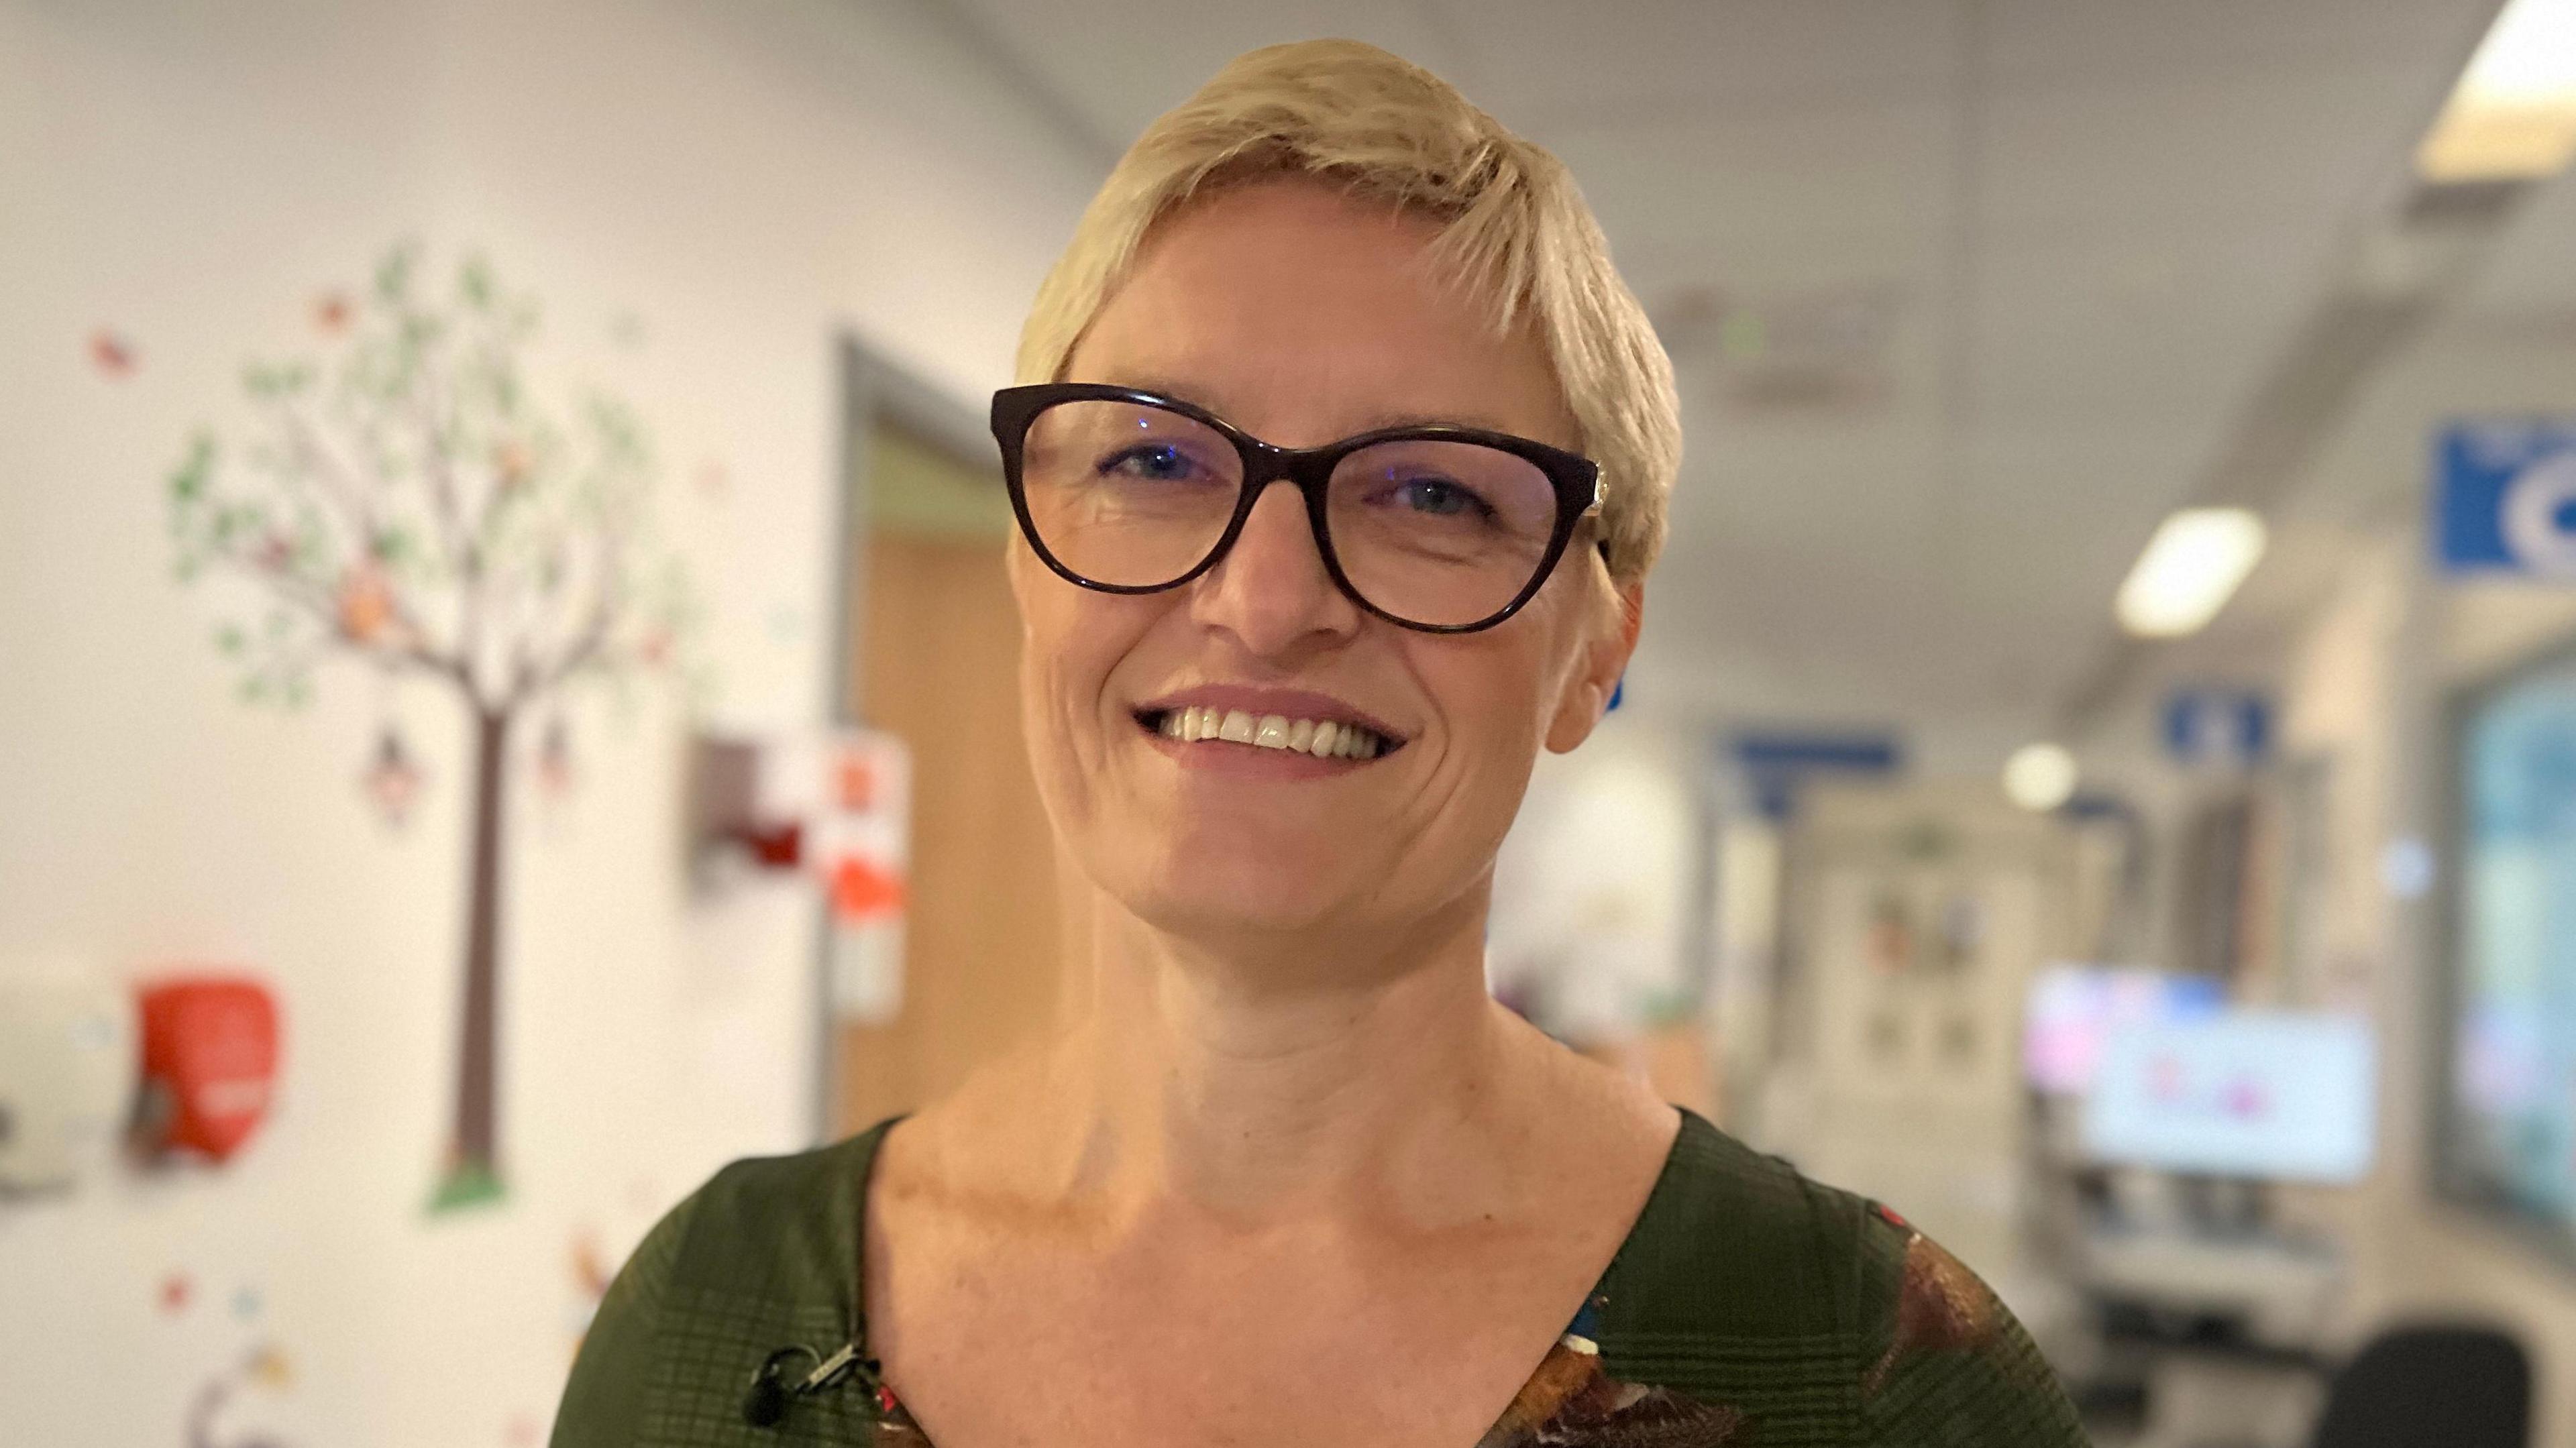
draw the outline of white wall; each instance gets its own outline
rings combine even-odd
[[[790,728],[822,719],[830,670],[836,335],[849,330],[965,401],[1003,380],[1020,312],[1100,170],[933,11],[898,4],[436,3],[177,5],[10,0],[0,4],[0,823],[0,980],[66,959],[116,980],[186,962],[244,962],[275,983],[287,1007],[287,1065],[276,1119],[232,1167],[158,1177],[109,1172],[67,1199],[0,1203],[0,1411],[11,1443],[173,1445],[199,1383],[266,1343],[289,1369],[247,1388],[226,1432],[264,1426],[283,1444],[514,1445],[540,1442],[589,1297],[574,1264],[584,1242],[613,1264],[662,1208],[729,1156],[798,1146],[808,1126],[807,903],[777,890],[693,903],[678,869],[681,707],[665,694],[573,714],[582,775],[561,802],[521,790],[507,893],[503,1105],[512,1194],[503,1206],[434,1218],[425,1213],[450,1090],[463,862],[462,721],[426,690],[394,699],[433,772],[425,808],[399,833],[377,823],[354,786],[385,702],[363,670],[324,672],[315,706],[283,715],[240,706],[209,641],[221,590],[174,583],[161,483],[193,427],[238,422],[243,361],[305,343],[315,296],[359,283],[391,243],[417,237],[442,267],[472,247],[545,300],[548,370],[605,384],[638,405],[665,465],[665,517],[707,602],[714,716],[729,724]],[[98,328],[129,339],[139,366],[111,379],[87,355]],[[160,1295],[174,1276],[195,1289],[175,1310]]]
[[[1630,707],[1607,716],[1583,746],[1567,755],[1542,754],[1497,862],[1488,940],[1489,977],[1505,998],[1529,1005],[1538,1024],[1572,1042],[1599,1046],[1628,1041],[1696,1006],[1710,967],[1692,953],[1707,946],[1692,912],[1711,906],[1698,872],[1710,867],[1702,839],[1706,736],[1697,729]]]

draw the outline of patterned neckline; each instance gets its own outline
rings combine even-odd
[[[1691,1431],[1690,1444],[1731,1445],[1743,1419],[1734,1410],[1703,1405],[1662,1389],[1618,1382],[1606,1373],[1599,1348],[1600,1321],[1622,1261],[1669,1186],[1694,1118],[1684,1111],[1646,1198],[1610,1260],[1566,1328],[1474,1448],[1577,1448],[1626,1440],[1610,1436],[1641,1412],[1661,1426],[1675,1423]],[[857,1252],[862,1274],[853,1300],[851,1345],[819,1367],[802,1392],[837,1384],[845,1376],[870,1393],[876,1409],[876,1448],[937,1448],[883,1377],[878,1362],[866,1354],[864,1259],[867,1189],[884,1133],[904,1118],[897,1116],[875,1128],[861,1171]]]
[[[1587,1416],[1610,1418],[1651,1398],[1687,1404],[1660,1389],[1642,1389],[1610,1379],[1601,1364],[1599,1344],[1582,1330],[1593,1325],[1607,1299],[1596,1292],[1583,1307],[1474,1448],[1536,1448],[1536,1444],[1577,1448],[1602,1439],[1568,1433],[1571,1419]],[[876,1417],[875,1448],[937,1448],[880,1374],[873,1359],[853,1364],[852,1377],[872,1395]],[[1737,1417],[1728,1409],[1705,1409],[1731,1431]],[[1707,1438],[1712,1445],[1727,1442],[1727,1438]],[[1599,1412],[1606,1399],[1611,1413]]]

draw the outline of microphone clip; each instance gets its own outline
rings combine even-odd
[[[772,1428],[783,1420],[794,1399],[819,1395],[855,1378],[874,1392],[881,1386],[879,1362],[861,1357],[861,1346],[854,1340],[826,1356],[799,1344],[772,1351],[756,1371],[742,1404],[743,1420],[752,1427]],[[800,1359],[815,1363],[800,1379],[790,1376]]]

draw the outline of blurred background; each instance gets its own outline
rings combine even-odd
[[[1818,1176],[1884,1198],[1972,1262],[2032,1326],[2107,1445],[2335,1445],[2450,1391],[2499,1408],[2492,1438],[2448,1412],[2440,1444],[2576,1443],[2576,4],[2566,0],[1698,0],[1694,3],[898,0],[161,4],[0,0],[0,1413],[13,1443],[535,1446],[599,1291],[659,1213],[726,1159],[832,1139],[920,1101],[1048,1021],[1060,989],[1048,843],[1019,747],[998,469],[979,421],[1036,283],[1125,141],[1243,48],[1351,34],[1430,66],[1573,166],[1677,363],[1689,454],[1623,703],[1584,750],[1543,761],[1498,875],[1490,973],[1516,1010]]]

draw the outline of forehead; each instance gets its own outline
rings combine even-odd
[[[1543,346],[1526,328],[1498,334],[1475,299],[1447,281],[1428,256],[1440,232],[1437,221],[1304,179],[1245,184],[1185,207],[1156,226],[1126,280],[1097,314],[1070,360],[1067,378],[1147,388],[1190,400],[1273,442],[1309,446],[1380,426],[1429,420],[1484,427],[1573,447],[1576,429]]]

